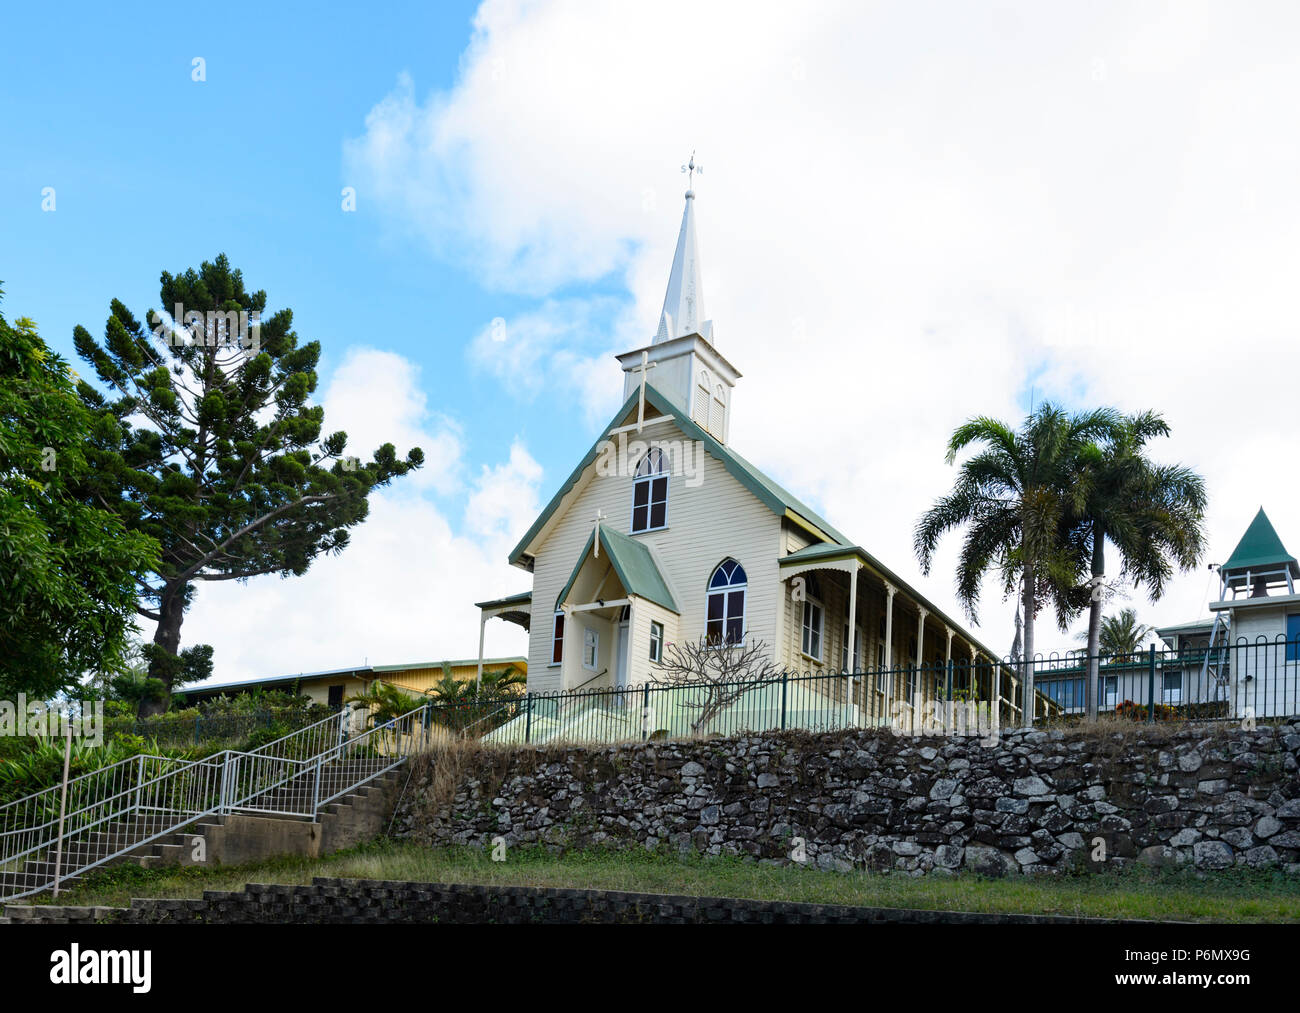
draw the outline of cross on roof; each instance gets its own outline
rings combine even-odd
[[[602,510],[598,508],[594,520],[593,544],[594,548],[593,558],[599,558],[600,536],[600,526],[601,522],[606,516]]]
[[[632,367],[631,372],[640,374],[640,389],[638,413],[636,429],[638,433],[642,432],[644,422],[645,393],[648,370],[652,368],[656,368],[657,364],[648,362],[648,352],[644,350],[641,353],[641,361],[639,365]]]

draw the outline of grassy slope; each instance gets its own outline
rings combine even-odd
[[[739,897],[872,906],[986,912],[1014,912],[1177,920],[1243,922],[1300,922],[1300,880],[1277,873],[1231,871],[1200,879],[1192,872],[1159,872],[1142,869],[1074,877],[989,880],[973,876],[911,878],[899,875],[840,873],[760,864],[733,858],[682,857],[633,852],[578,852],[556,857],[541,850],[512,849],[506,862],[496,863],[476,849],[431,849],[412,845],[380,843],[316,860],[288,859],[244,867],[170,869],[147,871],[130,866],[101,871],[57,901],[64,904],[126,906],[132,897],[199,897],[204,890],[239,890],[247,882],[305,884],[316,876],[603,889],[620,891]],[[53,903],[53,898],[43,894],[37,903]]]

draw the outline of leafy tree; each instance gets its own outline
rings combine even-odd
[[[786,671],[772,661],[770,648],[762,641],[723,646],[706,638],[666,645],[652,677],[654,683],[685,688],[691,691],[682,695],[679,701],[684,708],[699,712],[691,724],[693,734],[707,729],[713,720],[753,688],[755,683],[779,680]]]
[[[134,622],[136,582],[156,564],[158,545],[147,534],[128,530],[115,514],[79,500],[74,490],[90,469],[84,446],[93,419],[81,403],[68,363],[46,347],[32,319],[18,318],[12,326],[0,314],[0,695],[11,698],[21,692],[42,700],[76,685],[81,671],[114,666],[121,661]]]
[[[1106,616],[1099,624],[1097,654],[1118,661],[1132,661],[1138,656],[1144,643],[1154,631],[1154,627],[1138,622],[1135,608],[1124,608],[1116,615]],[[1077,640],[1087,643],[1093,634],[1091,628],[1079,634]]]
[[[342,552],[348,542],[348,530],[366,519],[369,494],[424,462],[418,447],[399,460],[392,444],[384,444],[367,464],[344,456],[347,437],[342,431],[322,437],[323,408],[310,402],[317,385],[318,342],[299,343],[289,308],[261,320],[268,301],[265,291],[247,292],[241,273],[223,255],[179,275],[161,274],[161,303],[173,316],[149,313],[152,331],[141,324],[120,300],[112,301],[101,345],[80,325],[73,332],[78,353],[92,365],[108,396],[83,382],[79,392],[97,420],[89,456],[94,468],[83,495],[118,514],[128,529],[148,534],[161,545],[160,561],[148,580],[140,581],[138,612],[158,624],[149,653],[149,676],[165,686],[163,700],[141,701],[141,716],[162,711],[172,688],[210,672],[210,649],[179,651],[182,621],[199,581],[241,580],[264,574],[301,575],[319,555]]]
[[[1107,541],[1116,547],[1120,558],[1120,579],[1147,586],[1150,600],[1159,600],[1176,564],[1184,572],[1196,566],[1204,552],[1203,516],[1207,502],[1203,478],[1183,466],[1153,464],[1145,455],[1145,445],[1151,438],[1169,435],[1169,426],[1158,413],[1146,412],[1119,419],[1103,444],[1084,447],[1072,491],[1081,533],[1089,544],[1094,591],[1090,602],[1088,636],[1089,670],[1085,688],[1085,709],[1089,720],[1097,716],[1097,689],[1102,641],[1103,579]],[[1135,611],[1125,608],[1119,619],[1127,617],[1130,632],[1137,629]]]
[[[965,527],[966,533],[956,575],[956,592],[972,622],[978,622],[977,610],[983,576],[994,568],[1000,573],[1006,597],[1018,592],[1023,610],[1024,724],[1033,721],[1035,619],[1040,609],[1051,602],[1062,630],[1087,603],[1087,589],[1080,586],[1087,563],[1086,545],[1072,514],[1072,487],[1082,448],[1106,438],[1118,424],[1119,414],[1108,408],[1071,415],[1046,402],[1030,414],[1018,430],[990,417],[975,417],[956,429],[948,443],[946,461],[952,465],[961,451],[975,443],[983,448],[962,462],[955,486],[921,517],[914,532],[914,549],[927,576],[939,541],[948,530]]]

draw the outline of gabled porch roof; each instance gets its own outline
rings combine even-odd
[[[603,525],[599,527],[600,544],[627,594],[644,598],[676,613],[679,611],[666,583],[647,546]],[[595,546],[596,532],[592,532],[558,600],[561,604],[565,602]]]

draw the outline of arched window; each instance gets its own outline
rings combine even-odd
[[[708,429],[711,434],[721,440],[723,436],[725,411],[725,393],[722,384],[717,384],[714,389],[713,398],[711,402]]]
[[[556,608],[553,619],[552,642],[552,665],[562,664],[563,656],[564,623],[565,619],[562,609]]]
[[[692,420],[702,427],[708,428],[709,418],[711,381],[707,370],[701,370],[697,378],[697,383],[694,393],[694,402],[692,406]]]
[[[706,637],[710,644],[738,644],[743,641],[745,632],[745,600],[747,581],[745,571],[735,559],[726,559],[714,570],[708,585]]]
[[[824,608],[819,579],[815,573],[810,573],[806,581],[804,606],[803,611],[801,648],[804,655],[816,661],[820,661],[822,656],[822,645],[824,622]]]
[[[666,524],[666,508],[668,493],[668,456],[662,448],[652,447],[640,461],[635,474],[631,532],[636,533],[663,528]]]

